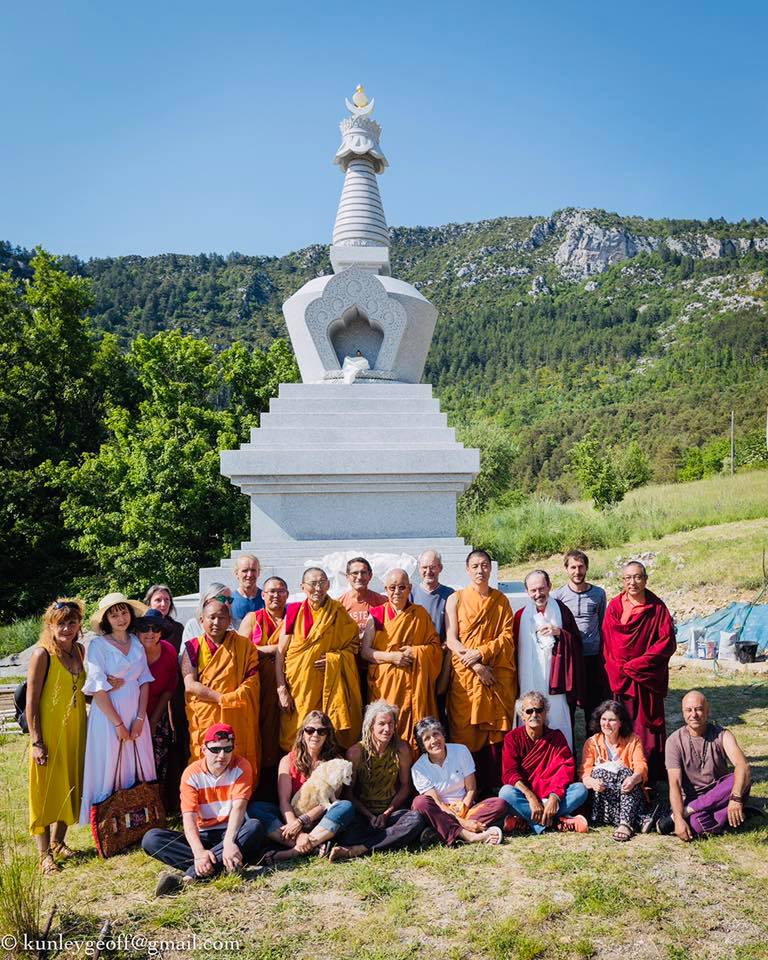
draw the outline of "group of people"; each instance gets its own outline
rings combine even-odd
[[[613,825],[615,841],[628,841],[643,824],[685,839],[741,825],[750,785],[749,767],[731,732],[709,722],[706,699],[694,690],[683,701],[684,726],[667,740],[664,717],[669,659],[676,649],[673,623],[665,604],[647,588],[647,572],[639,561],[624,565],[621,592],[607,604],[604,590],[588,582],[588,557],[572,550],[563,558],[568,582],[553,594],[548,572],[534,569],[525,579],[528,601],[514,614],[505,595],[490,586],[492,562],[486,551],[473,550],[466,559],[469,586],[455,591],[440,582],[441,556],[431,549],[418,557],[419,583],[412,584],[406,570],[392,569],[384,577],[384,596],[369,590],[373,569],[363,556],[347,563],[348,591],[335,601],[324,569],[307,568],[300,581],[304,600],[288,604],[288,584],[274,575],[259,588],[259,559],[241,555],[236,564],[237,590],[215,582],[201,595],[197,618],[185,628],[175,620],[171,591],[161,583],[150,588],[142,604],[117,593],[103,597],[91,619],[93,634],[86,647],[80,641],[85,607],[78,599],[59,599],[44,612],[42,635],[29,666],[27,712],[30,734],[30,827],[37,840],[43,873],[55,873],[72,853],[64,840],[69,823],[88,822],[91,806],[138,779],[161,781],[168,810],[181,809],[184,831],[152,830],[144,836],[144,851],[176,869],[160,877],[158,894],[258,859],[266,865],[321,851],[335,861],[431,841],[499,844],[504,832],[587,831],[588,823]],[[669,777],[671,813],[649,817],[654,784]],[[578,774],[574,754],[574,718],[582,707],[589,731]]]

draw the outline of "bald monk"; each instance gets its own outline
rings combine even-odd
[[[384,586],[388,602],[372,608],[363,638],[362,656],[368,663],[368,694],[370,703],[381,699],[398,706],[397,735],[416,750],[415,725],[424,717],[436,715],[435,687],[442,666],[442,646],[429,613],[422,606],[410,602],[409,597],[412,586],[407,573],[402,569],[393,569],[385,575]]]
[[[613,698],[623,703],[629,712],[635,734],[640,738],[648,765],[650,783],[666,778],[664,756],[666,737],[664,699],[668,691],[669,661],[676,650],[675,629],[670,613],[659,597],[647,589],[647,571],[642,563],[633,560],[622,567],[623,591],[608,603],[603,623],[603,651],[608,679]]]
[[[187,713],[190,736],[190,752],[192,761],[201,759],[204,733],[215,723],[229,724],[235,731],[239,754],[250,762],[253,772],[253,783],[258,781],[261,750],[259,721],[260,687],[258,653],[251,641],[230,629],[232,597],[230,591],[222,583],[213,583],[202,596],[197,616],[204,632],[184,644],[181,662],[181,670],[185,686]]]
[[[275,671],[275,662],[277,647],[289,592],[286,581],[280,577],[272,576],[264,584],[261,593],[265,606],[244,616],[238,631],[243,635],[249,637],[257,650],[259,661],[261,699],[259,720],[262,746],[262,769],[259,781],[259,799],[262,795],[276,798],[277,766],[281,756],[279,741],[281,712],[278,698]]]
[[[340,745],[346,749],[358,741],[361,733],[362,703],[355,655],[359,645],[358,626],[340,604],[328,596],[329,581],[324,569],[313,567],[303,571],[301,586],[306,598],[303,602],[288,604],[281,631],[275,663],[278,695],[282,712],[281,719],[280,746],[287,752],[293,746],[299,722],[311,711],[321,711],[330,717]]]
[[[452,655],[447,705],[452,741],[464,744],[474,754],[479,788],[487,792],[499,788],[501,773],[501,749],[504,736],[513,726],[515,704],[518,691],[515,653],[513,641],[513,614],[507,598],[489,585],[492,563],[490,555],[482,550],[473,550],[465,562],[471,585],[450,595],[446,603],[446,644]]]

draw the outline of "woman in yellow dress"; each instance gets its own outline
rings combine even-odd
[[[83,647],[78,643],[85,606],[78,600],[63,598],[52,603],[45,612],[39,642],[32,654],[27,673],[26,715],[30,734],[29,793],[30,830],[37,843],[42,873],[49,875],[59,871],[57,860],[70,858],[74,852],[64,843],[67,827],[78,820],[82,792],[86,731],[85,699],[82,690],[85,679]]]

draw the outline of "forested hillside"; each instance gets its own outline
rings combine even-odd
[[[393,273],[414,284],[439,307],[439,321],[425,372],[455,422],[487,417],[510,431],[518,443],[513,473],[518,486],[564,495],[575,490],[568,471],[572,443],[592,429],[609,448],[637,439],[657,480],[675,479],[707,441],[724,435],[732,408],[744,449],[752,448],[763,425],[768,394],[768,226],[763,219],[748,222],[644,220],[596,211],[565,210],[546,218],[508,218],[435,228],[399,228],[391,230]],[[115,334],[126,347],[135,336],[171,329],[203,337],[221,351],[237,339],[263,348],[285,332],[280,303],[309,278],[330,270],[326,247],[316,245],[280,258],[209,254],[61,261],[67,271],[93,280],[93,319],[98,328]],[[28,268],[29,252],[0,246],[0,264],[22,275]]]

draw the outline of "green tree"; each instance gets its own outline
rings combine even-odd
[[[650,481],[652,474],[650,463],[636,439],[632,441],[618,453],[616,468],[628,491],[645,485]]]
[[[132,594],[142,592],[152,580],[166,580],[179,593],[195,587],[199,566],[215,564],[248,534],[248,501],[219,471],[219,451],[237,446],[267,403],[278,378],[284,371],[285,349],[277,346],[266,354],[252,353],[238,344],[220,355],[206,342],[171,330],[149,338],[137,336],[126,358],[141,398],[135,416],[123,406],[113,406],[106,420],[108,437],[97,453],[85,456],[81,464],[67,472],[63,514],[74,543],[88,563],[84,590],[118,588]]]
[[[4,370],[0,388],[0,465],[4,474],[0,492],[0,618],[6,619],[37,611],[57,593],[66,589],[74,561],[60,514],[61,492],[57,479],[60,467],[74,464],[83,450],[96,449],[102,437],[103,398],[110,371],[119,380],[117,359],[110,355],[110,345],[99,346],[85,314],[91,303],[90,281],[63,273],[52,256],[39,249],[30,262],[33,277],[19,282],[8,273],[0,274],[0,369]]]
[[[610,458],[601,448],[596,439],[588,437],[573,446],[571,453],[571,461],[584,494],[592,499],[595,509],[603,510],[620,502],[626,493],[626,484]]]
[[[458,439],[468,448],[480,448],[480,472],[457,502],[459,515],[474,513],[486,508],[490,503],[508,490],[512,481],[512,468],[518,449],[509,432],[490,422],[479,422],[457,429]]]

